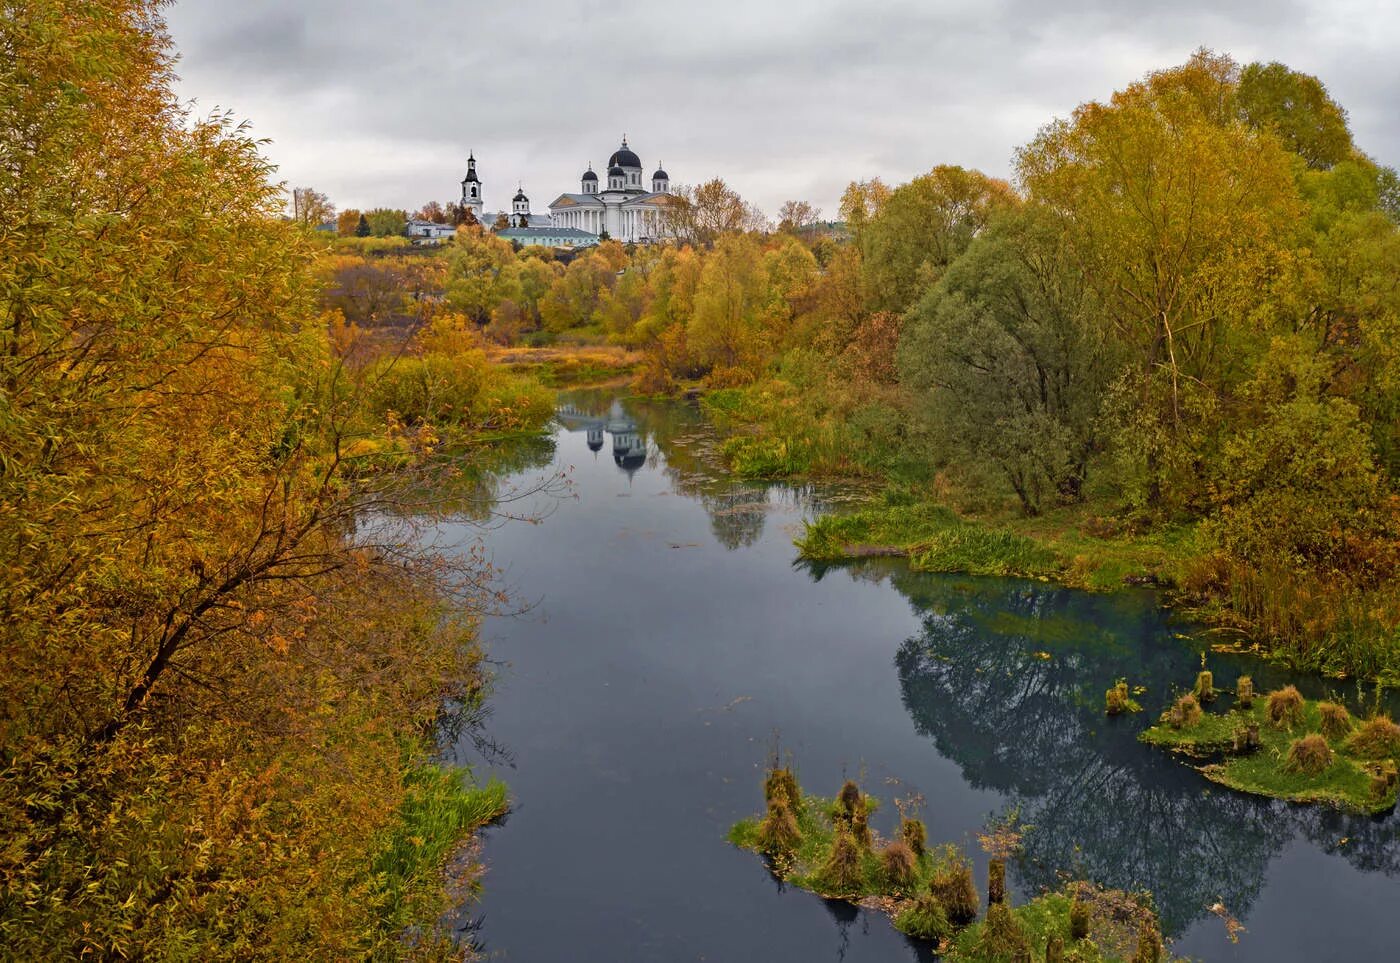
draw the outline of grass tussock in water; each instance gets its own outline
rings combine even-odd
[[[728,833],[731,843],[769,857],[767,867],[785,881],[828,898],[838,898],[887,913],[901,933],[937,944],[941,958],[952,963],[1009,963],[1023,959],[1043,959],[1051,946],[1059,946],[1059,959],[1091,963],[1132,963],[1140,930],[1157,933],[1155,916],[1143,901],[1120,892],[1075,882],[1058,892],[1044,894],[1021,906],[1011,906],[1006,886],[1004,859],[993,859],[986,920],[978,922],[981,901],[968,855],[953,844],[928,847],[923,822],[902,813],[898,839],[887,841],[871,832],[873,848],[861,847],[852,830],[852,823],[876,810],[877,802],[849,781],[835,797],[803,796],[789,769],[774,766],[763,783],[770,816],[738,821]],[[794,848],[776,859],[769,849],[770,823],[775,809],[791,813],[798,829]],[[789,806],[789,793],[802,801],[799,807]]]
[[[1266,700],[1237,703],[1226,712],[1201,712],[1193,723],[1183,724],[1181,705],[1195,696],[1185,695],[1139,738],[1189,757],[1212,760],[1198,768],[1208,779],[1237,790],[1302,803],[1319,803],[1354,812],[1382,813],[1396,806],[1396,780],[1391,774],[1400,759],[1400,728],[1383,716],[1355,725],[1346,708],[1334,702],[1306,700],[1293,685],[1270,693]]]

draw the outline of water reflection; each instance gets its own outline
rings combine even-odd
[[[1360,869],[1396,873],[1396,822],[1280,803],[1212,787],[1180,762],[1138,744],[1136,736],[1171,697],[1164,680],[1190,681],[1200,664],[1200,651],[1175,638],[1159,610],[1131,593],[1093,595],[1039,583],[921,576],[892,563],[869,562],[849,569],[855,577],[889,579],[921,612],[922,630],[902,643],[894,660],[905,706],[918,732],[930,738],[974,786],[1000,791],[1028,828],[1017,870],[1023,890],[1057,886],[1062,873],[1073,873],[1113,887],[1152,892],[1168,934],[1179,934],[1218,901],[1243,918],[1259,896],[1268,864],[1296,834],[1338,851]],[[1103,692],[1119,678],[1153,683],[1140,716],[1109,719],[1103,713]],[[1243,664],[1211,657],[1218,681],[1231,686]]]
[[[647,462],[648,446],[646,434],[624,408],[621,400],[614,397],[603,414],[586,406],[579,399],[559,406],[556,411],[557,420],[569,432],[585,431],[588,448],[596,454],[605,446],[605,434],[612,438],[612,455],[615,465],[630,477]]]

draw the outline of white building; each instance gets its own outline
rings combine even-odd
[[[404,233],[416,244],[436,245],[443,239],[453,237],[455,233],[455,227],[451,225],[415,219],[408,219]]]
[[[468,170],[461,184],[462,189],[461,204],[464,209],[470,210],[480,224],[484,215],[483,185],[477,174],[474,153],[469,153]]]
[[[659,167],[651,176],[650,191],[643,185],[643,169],[639,156],[630,149],[624,136],[620,148],[609,158],[604,187],[591,167],[582,175],[579,192],[562,194],[548,206],[553,222],[556,226],[573,228],[599,235],[605,232],[612,238],[624,242],[645,242],[663,239],[669,235],[666,222],[667,208],[676,200],[669,190],[669,175]]]

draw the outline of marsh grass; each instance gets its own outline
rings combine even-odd
[[[1336,711],[1322,709],[1329,704],[1305,700],[1295,687],[1288,686],[1245,709],[1237,704],[1233,711],[1204,713],[1195,725],[1185,728],[1172,727],[1167,717],[1140,735],[1141,740],[1187,756],[1211,760],[1198,768],[1208,779],[1236,790],[1303,803],[1319,803],[1354,812],[1381,813],[1396,806],[1397,784],[1385,778],[1385,767],[1400,757],[1400,728],[1381,716],[1346,731],[1339,730]],[[1328,724],[1337,735],[1328,738],[1324,726]],[[1324,723],[1324,711],[1329,711],[1332,721]]]
[[[494,778],[482,785],[471,784],[463,770],[426,764],[411,771],[407,781],[407,792],[400,808],[398,820],[372,867],[377,884],[376,903],[387,928],[400,929],[415,915],[410,905],[427,884],[439,882],[448,858],[470,833],[496,820],[509,811],[507,785]]]

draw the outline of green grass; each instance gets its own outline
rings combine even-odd
[[[849,513],[826,515],[809,524],[796,543],[802,557],[821,562],[880,555],[907,557],[914,570],[1053,580],[1074,588],[1104,591],[1134,584],[1175,584],[1183,564],[1193,550],[1195,532],[1187,527],[1146,534],[1091,535],[1082,529],[1095,523],[1082,506],[1032,518],[1009,516],[996,520],[964,519],[947,507],[891,491],[881,500]]]
[[[1047,942],[1055,935],[1063,939],[1065,963],[1130,963],[1136,950],[1140,925],[1145,921],[1155,923],[1155,916],[1142,900],[1119,891],[1099,889],[1084,883],[1071,883],[1062,890],[1044,894],[1023,905],[1011,907],[1011,915],[1030,947],[1032,960],[1044,960]],[[957,933],[943,948],[941,958],[949,963],[1009,963],[1008,958],[990,953],[984,943],[985,921],[978,921]],[[1077,892],[1089,909],[1089,937],[1076,941],[1070,939],[1070,910]],[[1164,951],[1160,958],[1165,963],[1173,958]]]
[[[1373,788],[1371,771],[1366,762],[1349,751],[1345,737],[1328,741],[1334,757],[1332,765],[1316,776],[1287,769],[1288,749],[1294,740],[1309,733],[1320,732],[1321,724],[1316,701],[1304,702],[1303,721],[1292,729],[1273,726],[1267,717],[1266,698],[1258,698],[1250,710],[1233,709],[1226,712],[1206,712],[1199,724],[1179,731],[1161,722],[1142,733],[1140,740],[1201,760],[1219,755],[1221,759],[1198,767],[1209,780],[1239,791],[1302,803],[1315,803],[1360,813],[1383,813],[1393,808],[1398,798],[1395,783],[1379,794]],[[1234,754],[1234,733],[1249,722],[1259,725],[1260,747],[1251,753]]]
[[[441,894],[441,879],[447,859],[470,834],[505,814],[508,809],[508,791],[503,781],[493,778],[481,786],[469,783],[463,770],[426,764],[411,770],[407,780],[407,792],[396,822],[373,864],[380,915],[389,931],[397,931],[423,916],[415,906],[431,894]]]
[[[1003,528],[991,527],[962,519],[947,508],[925,504],[888,504],[871,506],[849,514],[828,515],[808,524],[797,544],[802,557],[812,560],[833,560],[875,554],[907,555],[913,568],[923,571],[1043,578],[1055,578],[1065,572],[1065,561],[1053,550]]]

